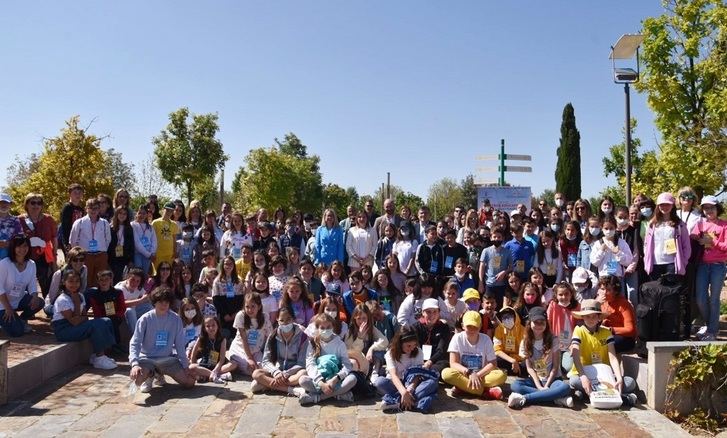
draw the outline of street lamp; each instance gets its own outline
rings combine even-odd
[[[618,84],[624,84],[625,100],[626,145],[625,156],[626,190],[626,197],[627,205],[631,205],[631,156],[630,91],[629,84],[634,83],[639,81],[640,70],[639,65],[639,47],[644,38],[642,34],[623,34],[611,48],[609,57],[612,61],[612,65],[614,78],[614,82]],[[617,67],[616,60],[632,59],[636,54],[636,70],[629,68]]]

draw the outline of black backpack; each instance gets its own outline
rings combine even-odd
[[[636,307],[636,311],[638,334],[637,352],[642,356],[647,356],[646,341],[678,341],[680,337],[680,320],[681,312],[680,297],[687,292],[681,275],[666,274],[661,276],[658,280],[645,283],[641,286],[639,293],[639,301]]]

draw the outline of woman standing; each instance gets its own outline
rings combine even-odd
[[[41,291],[44,296],[48,293],[51,278],[56,268],[56,251],[58,247],[56,222],[50,215],[43,213],[44,200],[42,194],[30,193],[25,197],[24,208],[26,213],[19,216],[23,231],[30,240],[30,259],[34,261],[36,268],[36,275]]]
[[[315,236],[315,262],[317,266],[330,266],[335,260],[343,263],[344,255],[343,231],[339,224],[335,212],[329,208],[324,211],[323,218],[323,225],[317,228]]]
[[[124,269],[133,267],[133,262],[135,254],[135,247],[134,232],[129,221],[129,208],[124,206],[120,206],[115,209],[111,227],[111,240],[108,249],[109,266],[113,274],[113,279],[114,285],[124,279]]]
[[[356,216],[356,224],[348,230],[348,234],[346,240],[346,249],[348,256],[348,265],[352,272],[358,269],[365,265],[372,266],[376,249],[376,237],[373,229],[367,226],[367,217],[364,211],[359,211]]]

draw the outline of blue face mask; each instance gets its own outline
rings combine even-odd
[[[654,211],[650,208],[646,207],[645,208],[641,208],[640,211],[643,217],[645,218],[649,218],[652,216],[653,212]]]
[[[479,303],[477,302],[471,302],[466,304],[469,310],[475,311],[479,310]]]

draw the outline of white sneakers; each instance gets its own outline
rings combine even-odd
[[[261,383],[255,380],[253,380],[251,384],[251,392],[256,393],[261,393],[261,392],[265,391],[266,387]]]
[[[167,383],[163,374],[159,373],[154,374],[153,385],[156,386],[162,386],[166,384]]]
[[[139,389],[141,393],[149,393],[152,389],[154,377],[149,377],[140,385],[140,389]]]
[[[90,356],[89,362],[93,367],[98,369],[109,370],[117,368],[116,362],[112,359],[105,355],[97,356],[94,354]]]
[[[558,398],[554,400],[554,404],[560,406],[569,408],[573,408],[574,406],[574,400],[572,396],[565,396],[567,397]]]
[[[519,393],[513,392],[509,395],[507,403],[508,407],[512,408],[513,409],[517,409],[522,408],[525,404],[526,401],[524,396]]]

